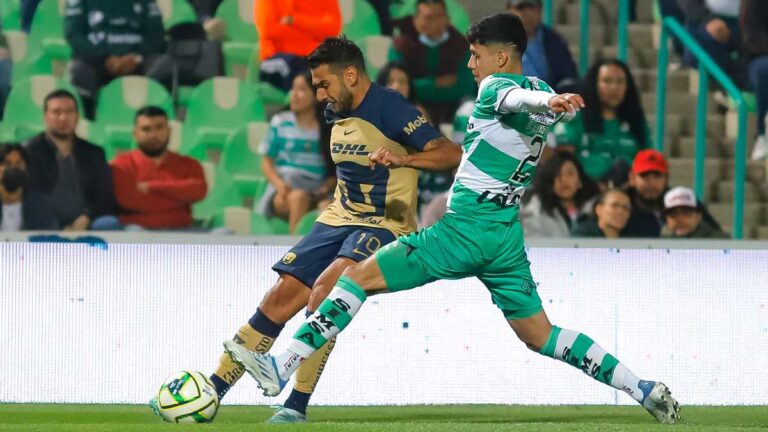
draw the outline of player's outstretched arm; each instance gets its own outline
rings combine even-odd
[[[503,113],[514,112],[541,112],[552,111],[556,113],[561,113],[574,114],[586,106],[580,95],[571,93],[557,94],[543,91],[523,89],[519,87],[507,92],[501,100],[498,106],[498,110]]]
[[[451,141],[447,138],[442,136],[428,142],[424,147],[423,151],[414,154],[398,155],[394,154],[387,149],[381,148],[369,155],[370,166],[372,168],[379,164],[392,168],[408,167],[422,170],[435,171],[446,171],[457,167],[461,161],[462,153],[461,147]]]

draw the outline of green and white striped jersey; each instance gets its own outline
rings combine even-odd
[[[516,220],[521,200],[525,189],[531,182],[546,141],[547,132],[561,117],[550,111],[536,113],[526,112],[502,112],[501,103],[510,91],[520,88],[555,93],[546,83],[536,78],[510,74],[494,74],[485,78],[480,84],[474,110],[467,125],[467,133],[463,142],[464,153],[448,198],[448,212],[462,214],[481,220],[508,222]]]

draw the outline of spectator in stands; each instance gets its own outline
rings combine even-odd
[[[666,160],[660,152],[652,149],[648,149],[638,152],[633,162],[629,178],[629,186],[626,190],[632,202],[632,213],[626,229],[631,232],[633,237],[659,237],[663,223],[663,197],[668,187],[668,165]]]
[[[625,192],[619,189],[609,189],[598,198],[595,205],[593,216],[574,226],[571,234],[575,237],[603,237],[612,239],[627,236],[625,229],[630,215],[631,209],[630,198]]]
[[[589,217],[592,213],[595,199],[599,192],[597,185],[585,174],[576,157],[572,153],[558,152],[538,168],[530,191],[525,194],[520,212],[520,218],[526,237],[569,237],[572,228],[579,222]]]
[[[30,160],[25,149],[20,144],[5,144],[0,146],[0,231],[41,230],[54,229],[40,208],[39,197],[35,197],[26,186],[28,182],[28,176],[27,167]]]
[[[420,212],[430,206],[430,202],[446,192],[451,186],[453,179],[453,172],[434,172],[424,171],[420,173],[418,185],[419,189],[418,195]],[[390,62],[382,68],[376,80],[377,84],[390,88],[397,91],[410,101],[413,102],[413,82],[404,65],[397,62]],[[416,103],[415,106],[430,119],[422,105]]]
[[[742,0],[742,6],[740,23],[743,36],[743,50],[744,58],[747,62],[749,82],[756,95],[757,105],[758,123],[757,127],[758,135],[752,154],[753,159],[764,159],[768,157],[768,135],[766,135],[766,125],[768,121],[768,2],[756,0]]]
[[[588,71],[584,81],[582,94],[587,105],[572,121],[559,123],[556,129],[558,146],[574,149],[586,173],[595,180],[612,183],[615,188],[625,183],[630,164],[638,150],[649,148],[651,144],[649,130],[635,80],[626,64],[616,59],[603,59],[597,61]],[[617,173],[609,178],[608,173]]]
[[[528,37],[528,43],[522,59],[523,69],[523,75],[537,77],[543,80],[559,93],[578,91],[578,72],[566,40],[558,33],[542,23],[542,0],[508,0],[507,5],[507,11],[520,16]]]
[[[193,159],[168,150],[170,135],[167,113],[160,107],[148,106],[137,111],[135,118],[134,137],[138,145],[138,149],[123,153],[116,157],[112,163],[112,172],[115,188],[115,193],[120,210],[120,221],[126,226],[126,230],[177,230],[194,229],[193,224],[191,205],[201,200],[206,196],[207,187],[201,164]]]
[[[160,11],[154,0],[115,1],[111,0],[77,0],[66,2],[65,21],[65,34],[73,52],[73,57],[69,67],[73,85],[78,89],[84,102],[87,116],[92,118],[96,96],[99,89],[114,78],[130,75],[142,75],[156,57],[165,51],[165,34]]]
[[[115,214],[116,208],[111,175],[103,149],[78,137],[74,132],[79,119],[77,102],[74,95],[65,90],[55,90],[44,98],[44,115],[45,131],[30,139],[24,146],[29,154],[29,187],[32,192],[41,196],[41,217],[48,218],[53,229],[59,229],[80,231],[89,229],[96,230],[112,230],[121,228]]]
[[[414,80],[414,91],[416,100],[422,102],[434,124],[450,123],[460,102],[465,96],[474,95],[476,87],[470,71],[466,66],[469,56],[469,45],[465,38],[450,24],[444,0],[418,0],[412,22],[415,31],[405,31],[394,40],[395,57],[407,67],[410,75]]]
[[[199,20],[210,40],[220,41],[224,39],[226,35],[226,23],[221,19],[215,17],[215,13],[222,2],[222,0],[189,0],[197,15]]]
[[[0,34],[0,118],[2,118],[7,98],[10,91],[13,64],[5,35]]]
[[[29,33],[31,25],[34,15],[41,0],[21,0],[21,30],[25,32],[25,33]]]
[[[391,16],[390,11],[390,6],[391,0],[366,0],[371,4],[375,11],[377,15],[381,28],[381,32],[383,35],[387,35],[391,36],[393,32],[393,25]]]
[[[729,237],[719,228],[708,223],[704,218],[699,204],[694,193],[691,189],[683,187],[675,187],[667,192],[664,196],[664,215],[666,224],[662,232],[662,237],[673,238],[705,238],[724,239]]]
[[[262,144],[262,171],[271,185],[258,205],[258,211],[268,216],[277,216],[289,221],[290,232],[294,233],[299,222],[305,214],[313,208],[327,206],[327,199],[336,186],[335,177],[327,162],[328,157],[323,153],[329,148],[330,131],[323,119],[322,107],[316,102],[309,71],[295,77],[290,94],[290,110],[276,114],[271,119],[269,133]]]
[[[261,0],[254,2],[254,21],[258,30],[261,65],[260,79],[269,83],[276,87],[287,91],[291,89],[296,76],[307,69],[305,57],[326,38],[336,36],[341,32],[342,19],[338,0],[289,1],[277,0]]]
[[[677,0],[685,16],[685,24],[689,32],[721,68],[732,77],[736,76],[736,64],[733,59],[733,55],[737,52],[741,43],[741,39],[738,19],[741,0]],[[686,62],[690,65],[695,67],[697,63],[696,59],[688,52],[686,52]]]

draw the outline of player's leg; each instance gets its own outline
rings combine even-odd
[[[277,407],[275,414],[267,422],[275,424],[305,422],[307,406],[333,349],[335,345],[335,339],[331,339],[318,351],[304,362],[297,371],[293,390],[282,406]],[[357,262],[345,257],[339,257],[318,277],[313,289],[327,289],[324,287],[333,287],[339,277],[346,268]]]
[[[519,222],[509,227],[500,239],[498,255],[487,265],[479,278],[490,291],[494,302],[503,312],[511,327],[518,337],[529,348],[543,355],[560,360],[581,370],[595,379],[627,393],[644,406],[661,423],[675,423],[679,417],[679,407],[664,384],[650,381],[642,381],[624,365],[585,334],[552,326],[542,307],[530,270],[523,243],[522,231]]]
[[[263,298],[257,311],[249,321],[241,327],[233,339],[236,345],[242,345],[246,350],[256,352],[267,352],[281,331],[285,323],[305,307],[310,293],[310,288],[315,282],[320,274],[333,262],[340,246],[348,234],[345,230],[316,223],[308,234],[272,267],[281,276],[276,284]],[[211,378],[215,385],[221,399],[242,375],[244,371],[226,352],[221,356],[219,365]]]

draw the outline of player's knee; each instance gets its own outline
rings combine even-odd
[[[288,197],[288,201],[294,203],[303,202],[309,200],[309,194],[304,190],[298,189],[294,189],[289,192]]]
[[[520,341],[524,343],[529,350],[536,352],[540,352],[544,345],[546,341],[542,341],[537,337],[521,335],[518,335]]]

